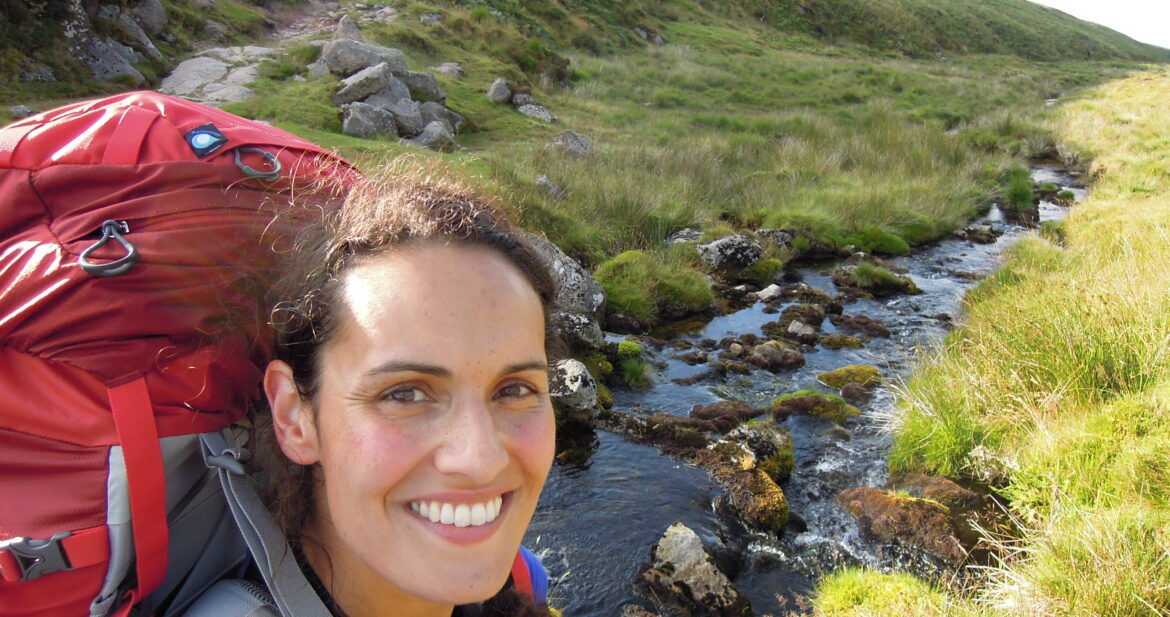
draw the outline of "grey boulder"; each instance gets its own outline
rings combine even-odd
[[[397,134],[394,116],[387,110],[360,102],[354,102],[343,107],[342,132],[347,135],[362,137],[389,134],[393,135]]]
[[[322,49],[322,57],[332,73],[342,76],[349,76],[365,68],[385,62],[390,68],[392,73],[397,76],[407,73],[406,59],[404,54],[401,50],[348,39],[338,39],[327,42]]]

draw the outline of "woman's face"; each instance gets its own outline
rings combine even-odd
[[[285,364],[276,362],[265,379],[283,451],[299,464],[320,463],[324,484],[317,497],[315,520],[306,534],[324,547],[324,560],[306,543],[309,560],[332,588],[337,602],[352,616],[390,604],[402,613],[409,603],[448,605],[484,600],[503,586],[520,541],[532,516],[554,454],[554,418],[549,398],[542,307],[536,292],[518,270],[496,252],[485,248],[425,243],[367,260],[346,273],[341,292],[347,314],[332,340],[321,350],[318,392],[312,402],[297,398]]]

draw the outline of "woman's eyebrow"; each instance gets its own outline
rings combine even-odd
[[[441,366],[409,361],[399,361],[393,360],[384,363],[373,368],[365,373],[366,376],[374,376],[387,373],[408,372],[412,372],[431,375],[441,377],[451,377],[452,374],[450,370]]]
[[[506,366],[501,370],[501,374],[507,374],[524,372],[529,371],[548,371],[548,365],[546,361],[535,360],[524,362],[516,363]]]

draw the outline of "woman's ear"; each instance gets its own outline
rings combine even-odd
[[[316,427],[310,402],[304,399],[297,388],[291,367],[283,361],[275,360],[268,364],[264,377],[264,387],[272,414],[274,431],[278,444],[285,455],[294,462],[303,465],[309,465],[319,461]]]

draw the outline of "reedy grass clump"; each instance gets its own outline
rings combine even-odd
[[[1170,179],[1162,172],[1170,163],[1164,140],[1170,121],[1159,109],[1170,92],[1164,68],[1108,85],[1061,110],[1061,135],[1081,152],[1090,153],[1098,179],[1092,195],[1066,218],[1063,250],[1037,238],[1018,243],[1004,268],[967,297],[965,326],[950,336],[943,350],[924,362],[902,392],[902,412],[894,421],[896,441],[889,460],[892,471],[916,470],[991,481],[1010,502],[1011,511],[1025,532],[1005,546],[982,605],[1004,615],[1164,615],[1170,613],[1170,460],[1165,444],[1170,437]]]

